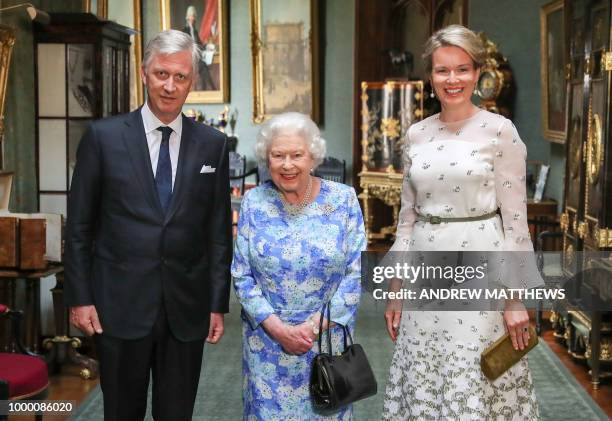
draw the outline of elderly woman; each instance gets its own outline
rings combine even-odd
[[[460,250],[509,252],[503,255],[511,258],[513,251],[533,251],[527,224],[525,174],[526,149],[511,121],[501,116],[478,108],[471,100],[486,54],[478,36],[464,26],[452,25],[438,31],[426,43],[424,58],[433,93],[441,102],[441,112],[411,126],[407,134],[402,202],[396,239],[391,251],[446,251]],[[385,315],[389,334],[396,343],[384,404],[383,420],[459,419],[530,420],[539,418],[529,367],[525,357],[495,381],[488,380],[480,370],[480,354],[507,330],[516,349],[523,349],[529,338],[528,330],[529,318],[525,308],[518,302],[508,301],[503,311],[415,311],[390,308]],[[523,288],[538,286],[541,280],[536,273]],[[501,220],[496,212],[500,208]]]
[[[272,180],[246,192],[242,203],[232,266],[235,290],[243,308],[243,396],[245,420],[349,420],[353,414],[350,406],[331,416],[322,416],[313,412],[308,386],[312,362],[319,348],[313,348],[317,338],[322,307],[331,302],[331,328],[335,349],[339,349],[342,325],[352,328],[360,294],[360,254],[366,245],[362,214],[353,188],[312,176],[313,169],[322,162],[326,147],[318,128],[307,116],[297,113],[285,113],[272,118],[262,125],[255,148],[259,164],[267,166]],[[323,328],[328,329],[328,321],[324,319]]]

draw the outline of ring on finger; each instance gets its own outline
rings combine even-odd
[[[527,328],[529,327],[523,327],[522,331],[526,333],[526,331],[527,333],[529,329]]]

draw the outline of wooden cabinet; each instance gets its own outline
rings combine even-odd
[[[566,9],[569,32],[570,62],[568,66],[569,80],[569,109],[564,212],[561,221],[564,234],[564,250],[608,250],[612,249],[612,160],[610,133],[611,113],[610,96],[612,65],[610,30],[610,0],[582,0],[568,2]]]
[[[564,210],[560,220],[563,233],[564,269],[570,273],[570,263],[577,263],[577,271],[591,263],[575,252],[586,251],[612,250],[612,141],[610,133],[612,120],[611,105],[612,48],[610,32],[611,0],[566,0],[564,6],[569,49],[569,62],[567,66],[568,104],[568,136],[566,145],[565,197]],[[565,308],[553,316],[558,335],[562,333],[573,356],[588,360],[592,370],[592,383],[597,388],[602,369],[612,371],[612,358],[610,354],[612,342],[609,324],[612,318],[610,312],[587,311]]]
[[[78,144],[89,123],[93,120],[129,111],[130,91],[130,71],[129,60],[130,34],[134,31],[113,22],[99,20],[96,16],[86,13],[51,14],[51,23],[47,25],[35,24],[34,34],[36,77],[36,128],[38,197],[40,211],[66,215],[67,200]]]

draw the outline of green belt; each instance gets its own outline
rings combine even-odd
[[[497,211],[493,211],[483,215],[476,216],[462,217],[444,217],[434,216],[430,215],[426,216],[418,214],[416,219],[419,221],[427,222],[431,224],[439,224],[445,222],[466,222],[483,220],[493,218],[497,213]]]

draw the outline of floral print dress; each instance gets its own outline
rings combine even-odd
[[[396,239],[391,251],[428,250],[533,251],[527,224],[525,174],[526,149],[511,121],[499,115],[481,110],[468,119],[451,123],[442,122],[438,113],[410,127],[405,152],[405,174],[402,192],[402,202]],[[403,312],[387,385],[383,415],[383,420],[532,420],[539,417],[530,373],[526,357],[493,382],[484,377],[480,368],[480,354],[505,332],[502,312],[412,311],[405,307]],[[484,215],[501,209],[502,219],[497,215],[489,219],[465,222],[451,222],[433,225],[416,219],[417,213],[451,218]]]
[[[285,421],[336,420],[351,420],[353,409],[349,406],[334,415],[322,416],[313,411],[308,388],[312,362],[319,349],[316,343],[310,351],[300,356],[289,355],[269,336],[260,324],[270,315],[275,314],[288,324],[298,325],[320,310],[331,299],[331,320],[352,329],[360,295],[360,255],[366,244],[362,215],[354,189],[342,184],[321,179],[321,189],[314,202],[303,208],[284,204],[276,187],[269,182],[248,191],[242,202],[232,268],[235,291],[242,305],[243,333],[243,390],[244,420],[281,420]],[[341,328],[332,328],[334,351],[341,351]]]

